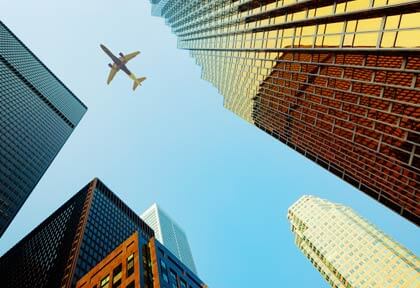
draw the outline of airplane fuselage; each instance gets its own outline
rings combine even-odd
[[[120,57],[115,56],[108,48],[101,44],[100,45],[101,49],[110,57],[113,62],[113,64],[108,64],[111,69],[107,80],[107,84],[111,84],[110,83],[116,74],[121,70],[129,76],[129,78],[133,80],[133,90],[135,90],[146,78],[147,77],[142,77],[138,78],[126,67],[126,63],[135,57],[140,54],[140,51],[133,52],[126,55],[119,53]]]
[[[128,76],[132,76],[132,75],[131,71],[127,68],[124,62],[119,59],[121,58],[116,57],[108,48],[101,44],[100,46],[105,53],[110,57],[113,62],[113,63],[111,66],[111,68],[115,68],[119,70],[124,71]]]

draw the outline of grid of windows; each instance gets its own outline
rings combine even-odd
[[[93,267],[111,251],[136,230],[138,226],[135,222],[127,218],[124,212],[112,202],[98,189],[96,189],[93,195],[92,203],[83,238],[80,248],[79,258],[76,267],[75,276],[73,280],[74,283],[82,276]]]
[[[138,266],[140,263],[135,260],[138,255],[139,240],[143,241],[142,239],[138,239],[138,233],[134,233],[110,253],[106,256],[77,282],[76,287],[79,288],[97,288],[95,287],[105,288],[139,287],[136,283],[140,283],[139,272],[142,268]]]
[[[140,238],[145,241],[154,235],[153,230],[149,227],[109,189],[98,179],[94,179],[48,218],[0,258],[0,270],[10,276],[3,280],[2,284],[12,288],[23,287],[33,287],[34,283],[37,283],[36,287],[74,287],[79,279],[135,231],[139,231]],[[74,207],[71,214],[67,212],[68,207]],[[35,265],[38,261],[47,264]],[[21,275],[25,275],[26,280],[22,280]]]
[[[77,282],[76,288],[94,288],[97,284],[101,287],[109,287],[111,282],[118,287],[130,287],[128,286],[151,288],[155,287],[166,288],[205,288],[206,286],[201,280],[191,274],[184,264],[177,259],[161,244],[152,237],[147,241],[138,238],[137,232],[127,238],[127,239],[105,257]]]
[[[57,283],[60,283],[66,259],[70,251],[70,245],[77,228],[78,220],[81,215],[87,189],[87,185],[77,194],[73,197],[18,243],[0,258],[0,270],[2,275],[8,275],[1,280],[4,287],[16,288],[45,287],[58,287]]]
[[[162,243],[168,249],[192,271],[196,274],[197,272],[187,237],[185,233],[177,223],[164,211],[155,203],[144,212],[140,217],[154,230],[156,239]]]
[[[158,241],[153,241],[153,246],[151,250],[155,251],[156,255],[157,262],[156,264],[159,275],[159,282],[161,288],[203,288],[207,287],[196,275],[192,273],[188,267],[182,261],[178,260],[174,254],[162,244]]]
[[[348,0],[332,1],[272,0],[265,1],[251,0],[228,1],[216,0],[209,1],[153,0],[152,14],[162,16],[178,37],[178,47],[188,49],[202,68],[202,77],[214,84],[224,98],[224,106],[268,133],[327,168],[348,182],[413,222],[419,224],[420,209],[418,196],[420,184],[420,108],[419,104],[420,94],[420,21],[420,5],[417,1],[403,0]],[[358,162],[351,170],[347,170],[350,163]],[[311,149],[322,149],[322,151],[308,151],[307,142]],[[317,144],[323,137],[325,143]],[[338,142],[344,138],[344,144]],[[364,174],[358,175],[356,170]]]
[[[71,282],[73,287],[80,278],[127,238],[135,231],[139,231],[142,240],[146,241],[153,234],[153,230],[149,227],[113,193],[102,183],[99,180],[95,186],[83,236],[80,247],[80,252],[77,260],[75,272]]]
[[[0,236],[1,236],[70,135],[86,111],[86,107],[20,42],[0,20]]]
[[[420,283],[420,260],[415,255],[383,233],[349,208],[344,206],[311,196],[304,196],[289,208],[288,216],[295,239],[296,244],[332,287],[374,287],[387,288],[418,287]]]
[[[24,83],[30,87],[35,87],[38,92],[38,96],[44,100],[53,111],[65,118],[67,123],[76,125],[82,118],[86,111],[86,106],[58,79],[31,51],[3,24],[0,20],[0,54],[4,61],[9,63],[14,71],[20,74]]]
[[[420,159],[420,127],[419,116],[420,90],[411,85],[417,76],[412,69],[420,69],[420,58],[412,56],[385,56],[333,53],[324,54],[308,53],[284,53],[270,74],[260,86],[253,109],[253,117],[255,125],[319,164],[411,221],[418,223],[419,205],[418,194]]]

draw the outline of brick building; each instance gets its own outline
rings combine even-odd
[[[172,254],[161,244],[152,237],[148,242],[144,243],[139,238],[138,233],[136,232],[109,254],[77,282],[76,288],[120,288],[118,287],[133,288],[141,287],[148,288],[163,288],[167,287],[194,288],[202,288],[207,287]]]
[[[202,282],[179,260],[157,242],[153,245],[154,231],[114,193],[102,183],[99,179],[95,178],[84,187],[40,224],[0,258],[0,275],[8,275],[2,279],[2,287],[15,288],[28,288],[32,287],[43,288],[69,288],[76,287],[77,281],[99,263],[129,237],[136,232],[137,242],[141,248],[145,248],[146,243],[150,247],[156,245],[156,256],[164,262],[168,261],[168,266],[179,275],[184,275],[186,280],[194,282],[195,286],[190,285],[191,288],[199,288]],[[150,271],[145,267],[140,260],[139,264],[141,271]],[[147,255],[148,251],[155,251],[148,247],[142,255]],[[144,282],[137,283],[143,288]],[[148,278],[138,278],[143,280]]]

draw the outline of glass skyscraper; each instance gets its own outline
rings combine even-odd
[[[75,287],[77,281],[132,234],[137,230],[141,242],[147,242],[154,234],[152,229],[140,219],[138,215],[133,211],[98,179],[94,179],[64,204],[0,258],[0,274],[8,276],[2,278],[2,286],[10,288],[25,287],[49,287],[53,288],[62,287]]]
[[[181,261],[163,245],[154,240],[154,231],[133,211],[96,177],[0,258],[0,275],[8,275],[2,278],[1,287],[14,288],[58,288],[74,288],[79,280],[90,271],[102,266],[97,263],[109,263],[105,260],[115,254],[119,247],[135,236],[137,254],[135,259],[136,279],[135,285],[129,287],[194,288],[205,287],[204,283]],[[107,269],[102,269],[101,273],[108,271],[112,272],[115,267],[108,265]],[[124,279],[131,281],[128,276],[124,273]]]
[[[155,203],[145,211],[140,217],[154,230],[156,239],[159,241],[186,265],[190,270],[196,274],[196,268],[186,234],[176,222]]]
[[[4,24],[3,24],[0,20],[0,238],[53,160],[88,109]]]
[[[376,288],[415,288],[420,287],[420,261],[418,257],[375,227],[348,207],[311,196],[304,196],[289,208],[288,215],[292,231],[295,236],[295,244],[319,271],[332,287],[347,288],[365,287]]]
[[[211,1],[152,0],[152,15],[163,16],[178,38],[178,47],[188,50],[202,68],[202,77],[212,83],[224,97],[224,106],[251,123],[411,221],[420,225],[420,105],[420,5],[419,1],[399,0],[349,0],[329,1],[277,0],[259,1],[255,0]]]

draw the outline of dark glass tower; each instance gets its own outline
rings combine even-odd
[[[133,211],[99,180],[94,179],[6,253],[0,259],[0,275],[9,275],[2,279],[2,287],[12,288],[21,287],[48,287],[55,288],[60,287],[64,288],[74,287],[79,279],[88,272],[131,235],[138,230],[139,243],[147,243],[154,235],[153,230]],[[172,264],[189,274],[194,275],[182,263],[172,256]],[[160,254],[173,255],[160,246]]]
[[[0,236],[2,235],[23,204],[85,113],[87,108],[5,25],[0,20]]]

